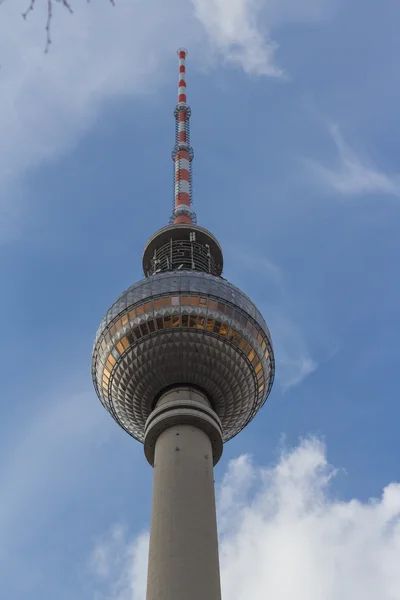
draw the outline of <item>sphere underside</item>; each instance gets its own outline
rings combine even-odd
[[[151,277],[132,286],[114,304],[103,320],[96,337],[92,366],[95,388],[102,403],[120,425],[136,439],[143,441],[145,422],[153,409],[158,395],[168,387],[180,384],[197,386],[205,392],[221,421],[224,441],[233,437],[248,423],[266,400],[272,385],[274,373],[274,359],[268,330],[262,317],[254,305],[242,292],[224,280],[208,274],[176,271]]]

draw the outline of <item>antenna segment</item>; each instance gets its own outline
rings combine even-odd
[[[187,50],[182,48],[177,51],[179,62],[178,91],[178,102],[175,109],[174,114],[176,121],[176,132],[175,145],[172,154],[172,159],[174,162],[174,178],[175,184],[174,207],[170,217],[170,223],[181,224],[196,224],[196,216],[192,208],[192,178],[191,165],[194,155],[192,147],[190,145],[190,122],[191,110],[187,103],[186,86],[186,62]]]

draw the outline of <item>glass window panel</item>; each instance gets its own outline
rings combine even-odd
[[[122,320],[122,326],[125,326],[127,324],[128,320],[128,315],[126,314],[122,317],[121,322]]]
[[[212,310],[217,310],[217,302],[215,300],[211,299],[209,301],[209,309]]]
[[[103,339],[100,345],[100,349],[103,351],[104,351],[106,344],[104,339]]]
[[[120,319],[115,323],[115,327],[117,331],[122,327],[122,320]]]
[[[195,316],[191,315],[189,318],[189,327],[196,327],[197,325],[197,316]]]
[[[173,315],[173,327],[179,327],[180,323],[180,319],[179,315]]]
[[[103,374],[103,379],[105,376],[108,380],[110,376],[110,372],[106,369],[104,369]]]
[[[106,332],[108,333],[106,334],[104,339],[105,339],[106,344],[110,343],[111,337],[111,336],[110,332]]]
[[[113,355],[111,353],[108,358],[108,361],[113,365],[115,365],[116,361]]]
[[[258,334],[257,340],[260,345],[262,344],[263,340],[263,338],[261,334]]]
[[[187,327],[188,325],[188,315],[182,315],[182,325],[183,327]]]
[[[258,373],[259,373],[262,368],[262,366],[261,361],[255,368],[255,372]]]
[[[228,339],[232,341],[233,341],[234,337],[236,333],[236,332],[232,327],[229,331],[228,335]]]
[[[259,386],[258,390],[260,393],[263,392],[265,386],[263,385],[265,384],[263,384]]]
[[[129,311],[129,319],[132,320],[135,318],[136,314],[136,313],[135,309],[133,309]]]
[[[144,314],[144,309],[143,305],[140,305],[136,307],[136,313],[137,315],[141,315]]]
[[[198,317],[198,322],[197,327],[200,329],[204,329],[205,322],[205,318],[203,317]]]
[[[162,306],[165,307],[169,306],[171,302],[171,298],[169,297],[163,297],[162,300]]]
[[[155,330],[155,326],[153,320],[148,321],[147,323],[150,333],[153,333]]]
[[[257,378],[260,382],[261,379],[263,379],[263,372],[261,369],[257,374]],[[259,366],[261,367],[261,362]]]
[[[230,306],[226,305],[225,313],[230,317],[234,316],[233,315],[233,310]]]
[[[164,319],[164,327],[167,328],[171,328],[172,326],[172,317],[170,316],[165,316]]]
[[[247,328],[251,333],[253,326],[252,322],[248,320],[247,323]]]
[[[218,311],[221,312],[225,312],[225,304],[221,302],[218,302],[217,307]]]
[[[265,357],[268,358],[269,357],[269,353],[268,348],[265,352]]]
[[[247,344],[247,340],[246,342],[245,338],[242,338],[240,342],[239,346],[242,351],[244,351],[245,348]]]
[[[148,335],[149,331],[148,328],[147,323],[144,323],[140,325],[140,329],[142,333],[143,336]]]
[[[213,330],[215,333],[219,333],[221,326],[221,322],[217,321],[215,321]]]
[[[110,332],[111,336],[114,336],[116,334],[117,330],[115,326],[115,325],[111,327]]]
[[[207,331],[212,331],[213,329],[214,320],[212,318],[208,318],[207,321],[207,325],[206,327]]]
[[[119,353],[117,349],[115,348],[113,348],[112,353],[113,357],[116,359],[120,358],[119,357]]]
[[[162,306],[162,300],[160,297],[158,300],[157,298],[154,302],[155,309],[160,309]]]
[[[239,345],[242,340],[242,336],[237,332],[236,332],[233,340],[236,345]]]
[[[120,354],[122,354],[124,352],[124,348],[121,342],[118,342],[116,345],[116,347]]]
[[[188,305],[189,303],[189,296],[185,295],[181,297],[182,303],[182,305]]]
[[[252,361],[255,355],[255,353],[254,349],[250,346],[249,352],[248,355],[249,360]]]
[[[179,296],[172,296],[171,299],[171,304],[174,306],[178,306],[180,302],[179,301]]]
[[[207,298],[205,297],[200,297],[199,301],[199,305],[203,307],[207,306]]]
[[[132,332],[128,333],[126,337],[130,346],[131,345],[134,343],[134,337],[132,333],[130,333]]]
[[[237,310],[235,310],[234,313],[234,317],[239,323],[241,318],[241,313]]]
[[[190,299],[190,305],[195,306],[197,306],[199,303],[199,297],[197,296],[191,296]]]
[[[255,357],[251,360],[253,361],[251,361],[254,367],[259,363],[259,359],[257,355],[255,355]]]
[[[265,340],[263,340],[261,345],[262,347],[263,352],[265,352],[267,346]]]
[[[139,339],[142,337],[142,334],[139,327],[137,327],[133,329],[133,331],[135,335],[136,338]]]
[[[222,323],[220,331],[220,335],[226,336],[227,334],[228,329],[228,325],[226,323]]]
[[[106,364],[107,369],[110,371],[113,369],[113,365],[109,362],[111,361],[107,361]]]
[[[152,302],[146,302],[144,306],[144,309],[146,313],[147,313],[151,312],[153,307],[152,306]]]
[[[130,344],[129,343],[127,337],[124,337],[121,339],[121,343],[126,351],[127,347],[128,348]]]
[[[161,318],[157,318],[156,322],[157,324],[157,329],[162,330],[163,330],[164,326],[163,323],[163,319]]]

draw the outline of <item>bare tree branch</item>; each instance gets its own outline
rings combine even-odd
[[[63,5],[64,8],[71,14],[73,14],[72,6],[69,0],[42,0],[47,2],[47,17],[45,29],[46,31],[46,38],[45,53],[48,53],[50,46],[52,42],[51,35],[51,25],[53,17],[53,6],[55,1]],[[22,17],[26,20],[29,15],[35,8],[39,0],[29,0],[29,5],[26,9],[22,14]],[[115,5],[115,0],[108,0],[114,7]],[[6,1],[4,0],[0,0],[0,5]],[[91,0],[87,0],[88,4]]]

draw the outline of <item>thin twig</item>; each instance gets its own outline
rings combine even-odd
[[[73,10],[69,0],[47,0],[47,17],[45,31],[46,29],[46,38],[45,53],[48,53],[50,46],[52,42],[51,35],[51,25],[53,17],[53,7],[54,1],[62,4],[67,11],[71,14],[73,14]],[[29,6],[27,8],[22,14],[22,17],[26,20],[29,15],[34,9],[37,3],[37,0],[30,0]],[[116,5],[115,0],[108,0],[114,6]],[[3,4],[4,0],[0,0],[0,5]],[[91,0],[87,0],[88,4]]]

